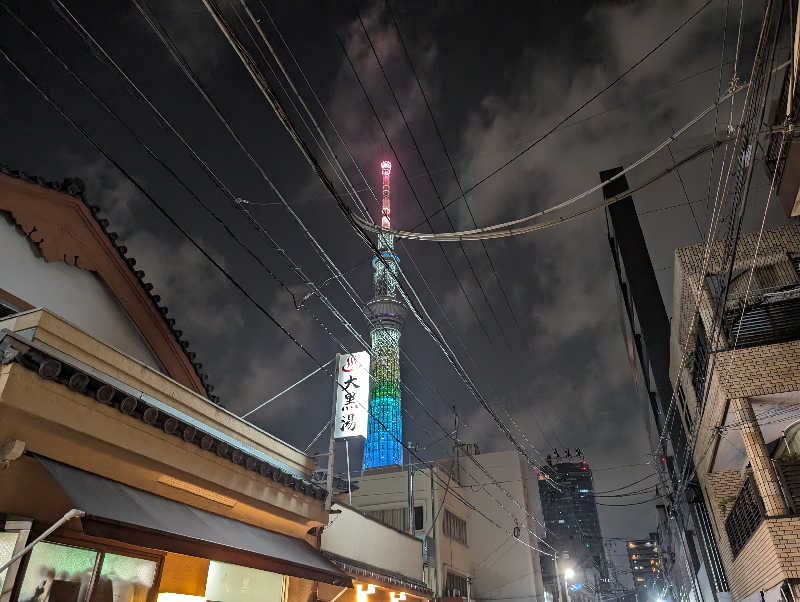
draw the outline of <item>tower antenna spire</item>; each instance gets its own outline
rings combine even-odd
[[[391,212],[390,203],[390,178],[392,163],[388,161],[382,161],[380,165],[382,176],[382,208],[381,227],[386,230],[390,229],[390,216]]]
[[[395,254],[393,235],[387,231],[378,234],[378,255],[371,260],[374,271],[374,296],[366,305],[365,309],[370,322],[370,335],[372,351],[372,360],[370,366],[370,413],[367,439],[364,446],[363,470],[403,465],[402,440],[403,435],[401,407],[400,376],[400,339],[407,312],[399,297],[397,289],[397,278],[399,271],[399,257]],[[381,161],[380,166],[382,181],[381,230],[389,230],[391,226],[390,185],[391,161]]]

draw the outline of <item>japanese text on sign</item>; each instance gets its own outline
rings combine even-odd
[[[354,354],[340,355],[337,368],[335,438],[353,438],[358,437],[367,438],[369,392],[369,374],[370,358],[368,352],[359,352]]]

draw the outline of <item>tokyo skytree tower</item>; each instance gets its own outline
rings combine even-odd
[[[407,311],[397,293],[397,276],[399,259],[394,250],[393,235],[380,232],[377,245],[381,255],[372,259],[374,274],[374,297],[365,307],[370,323],[372,354],[370,373],[370,385],[368,433],[364,448],[362,470],[393,466],[401,466],[403,461],[401,400],[399,354],[400,337]],[[390,184],[391,162],[385,161],[380,163],[382,178],[382,198],[381,227],[387,231],[390,227]]]

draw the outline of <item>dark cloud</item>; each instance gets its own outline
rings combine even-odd
[[[514,417],[516,434],[546,454],[551,447],[582,447],[593,467],[604,468],[647,461],[646,408],[637,405],[619,326],[617,302],[603,213],[599,212],[528,237],[487,243],[518,320],[512,319],[479,243],[465,245],[478,279],[471,274],[457,245],[443,245],[490,336],[488,341],[435,244],[411,242],[399,245],[402,266],[491,404]],[[393,6],[463,185],[469,186],[530,142],[641,56],[697,8],[695,2],[596,3],[582,13],[555,5],[457,2]],[[217,273],[140,195],[9,71],[0,94],[2,117],[8,131],[0,148],[2,161],[50,178],[80,174],[88,180],[91,200],[102,207],[165,299],[232,410],[244,413],[316,367]],[[663,49],[559,131],[468,196],[476,220],[482,225],[543,209],[597,183],[599,171],[636,159],[711,102],[717,89],[722,38],[722,3],[714,3]],[[393,174],[393,224],[406,229],[424,220],[411,186],[428,215],[440,206],[353,11],[301,3],[274,7],[276,21],[367,179],[365,184],[351,163],[345,168],[370,209],[376,207],[366,187],[378,188],[378,161],[399,158],[407,170],[408,182],[397,166]],[[178,2],[158,6],[158,16],[173,34],[233,126],[314,234],[365,299],[372,294],[368,249],[356,239],[203,11]],[[285,292],[117,127],[5,17],[2,34],[12,49],[208,250],[315,355],[325,361],[338,349],[326,328],[349,347],[356,343],[317,300],[298,312]],[[235,146],[128,4],[99,15],[92,3],[76,3],[75,12],[94,31],[235,194],[257,202],[277,201],[262,178]],[[178,146],[126,92],[119,80],[97,62],[47,7],[24,6],[22,12],[79,68],[256,254],[301,296],[310,290],[261,236],[250,227]],[[424,377],[403,360],[403,378],[436,417],[449,426],[453,404],[462,418],[461,436],[490,451],[510,447],[420,327],[410,321],[402,342]],[[382,2],[361,7],[363,17],[444,201],[457,197],[459,192]],[[256,423],[303,448],[328,418],[330,385],[320,374],[253,416]],[[655,267],[670,267],[674,248],[701,240],[693,216],[683,207],[642,216],[641,221]],[[275,205],[252,209],[279,244],[319,283],[332,276],[285,210]],[[602,529],[605,536],[642,536],[656,527],[654,507],[601,508]],[[411,395],[404,394],[407,440],[433,445],[424,454],[446,455],[446,440]],[[393,156],[335,42],[334,30],[342,36],[400,157]],[[635,196],[641,212],[685,200],[676,178],[667,178]],[[709,165],[707,156],[681,170],[691,200],[706,197]],[[612,489],[648,474],[649,465],[627,470],[597,470],[596,488]],[[747,2],[739,75],[746,79],[759,15]],[[365,336],[368,328],[358,310],[334,279],[323,289]],[[674,150],[678,158],[705,141],[714,126],[714,114]],[[668,165],[668,155],[630,176],[633,185]],[[463,202],[449,210],[457,229],[472,226]],[[671,270],[657,272],[668,311],[671,304]],[[733,58],[736,15],[732,9],[728,21],[726,60]],[[332,141],[337,140],[304,86],[300,86]],[[700,203],[695,214],[701,231],[707,226],[708,210]],[[483,284],[500,323],[493,320],[477,282]],[[284,49],[280,51],[297,82],[303,81]],[[436,231],[449,228],[441,214],[432,220]],[[722,70],[722,89],[729,84],[732,65]],[[769,215],[770,224],[780,220],[776,203]],[[753,191],[765,189],[761,169]],[[343,161],[348,152],[334,144]]]

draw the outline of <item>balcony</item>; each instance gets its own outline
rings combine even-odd
[[[736,344],[736,348],[742,348],[781,343],[800,339],[800,287],[787,287],[758,291],[749,295],[747,305],[743,307],[743,299],[728,307],[725,312],[723,325],[729,348]]]
[[[759,493],[752,474],[746,478],[730,512],[725,521],[725,528],[734,558],[738,555],[765,518],[765,511],[762,499]]]
[[[730,512],[725,520],[725,528],[734,558],[738,556],[765,519],[766,515],[763,502],[752,474],[748,474],[741,489],[733,504]],[[775,466],[782,492],[791,516],[800,515],[800,461],[794,460],[776,460]]]

